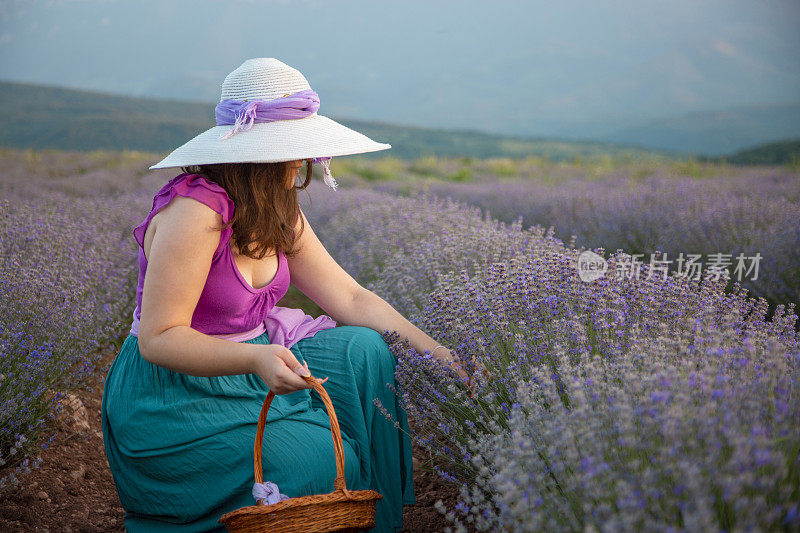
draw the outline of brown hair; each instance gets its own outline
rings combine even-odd
[[[306,180],[299,186],[287,187],[293,178],[289,162],[265,163],[225,163],[182,167],[183,172],[202,175],[225,189],[234,204],[234,213],[229,222],[215,229],[220,230],[233,227],[231,238],[241,253],[254,259],[262,259],[270,248],[281,251],[290,257],[296,255],[297,251],[293,246],[305,227],[301,219],[300,234],[292,235],[293,230],[300,215],[297,190],[305,190],[309,184],[313,173],[312,162],[306,159]]]

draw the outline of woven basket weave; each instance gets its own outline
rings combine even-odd
[[[328,412],[333,440],[337,475],[334,481],[334,492],[290,498],[267,506],[259,500],[256,505],[244,507],[222,515],[218,522],[225,524],[229,532],[242,533],[268,532],[275,533],[357,532],[372,529],[375,525],[376,502],[383,496],[375,490],[358,490],[352,491],[347,489],[344,474],[344,454],[339,424],[331,401],[323,386],[312,375],[305,378],[319,394]],[[254,447],[254,470],[256,483],[263,483],[261,453],[267,415],[274,393],[270,390],[265,400],[260,414]]]

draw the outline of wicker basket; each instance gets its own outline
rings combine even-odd
[[[218,522],[223,523],[231,533],[265,532],[278,533],[355,532],[368,530],[375,527],[376,502],[383,496],[375,490],[359,490],[351,491],[346,488],[344,473],[344,454],[339,424],[331,401],[326,391],[316,378],[308,375],[305,379],[319,394],[329,415],[334,447],[337,476],[334,481],[334,491],[330,493],[295,497],[267,505],[258,500],[256,505],[244,507],[222,515]],[[263,404],[259,419],[254,448],[254,470],[256,483],[263,483],[261,453],[267,415],[274,393],[270,390]]]

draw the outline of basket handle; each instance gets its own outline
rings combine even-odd
[[[346,497],[350,499],[350,492],[346,487],[344,472],[344,455],[341,434],[337,418],[331,401],[328,394],[320,382],[312,376],[300,376],[318,392],[325,406],[329,417],[334,446],[335,458],[337,475],[334,481],[334,490],[342,490]],[[254,447],[254,467],[255,481],[263,484],[262,455],[263,438],[268,410],[275,395],[271,389],[265,399],[260,413]],[[256,505],[266,505],[258,500]]]

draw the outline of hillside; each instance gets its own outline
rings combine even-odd
[[[764,144],[741,150],[731,155],[717,158],[707,158],[707,160],[719,162],[723,160],[728,163],[742,165],[780,165],[785,164],[795,166],[800,166],[800,139],[796,139]]]
[[[779,142],[800,137],[800,102],[783,104],[751,105],[733,107],[719,110],[698,112],[652,120],[635,126],[596,135],[609,142],[629,143],[636,142],[657,150],[674,150],[697,155],[720,156],[748,149],[753,146]]]
[[[213,104],[127,97],[48,86],[0,81],[0,146],[20,148],[46,148],[72,150],[125,149],[167,153],[214,124]],[[336,117],[330,117],[377,140],[392,144],[391,156],[412,160],[421,156],[507,157],[524,157],[530,155],[558,160],[571,160],[576,157],[589,158],[600,155],[639,157],[655,159],[670,159],[677,155],[638,147],[596,142],[506,137],[471,131],[452,131],[407,127],[375,122],[354,121]]]

